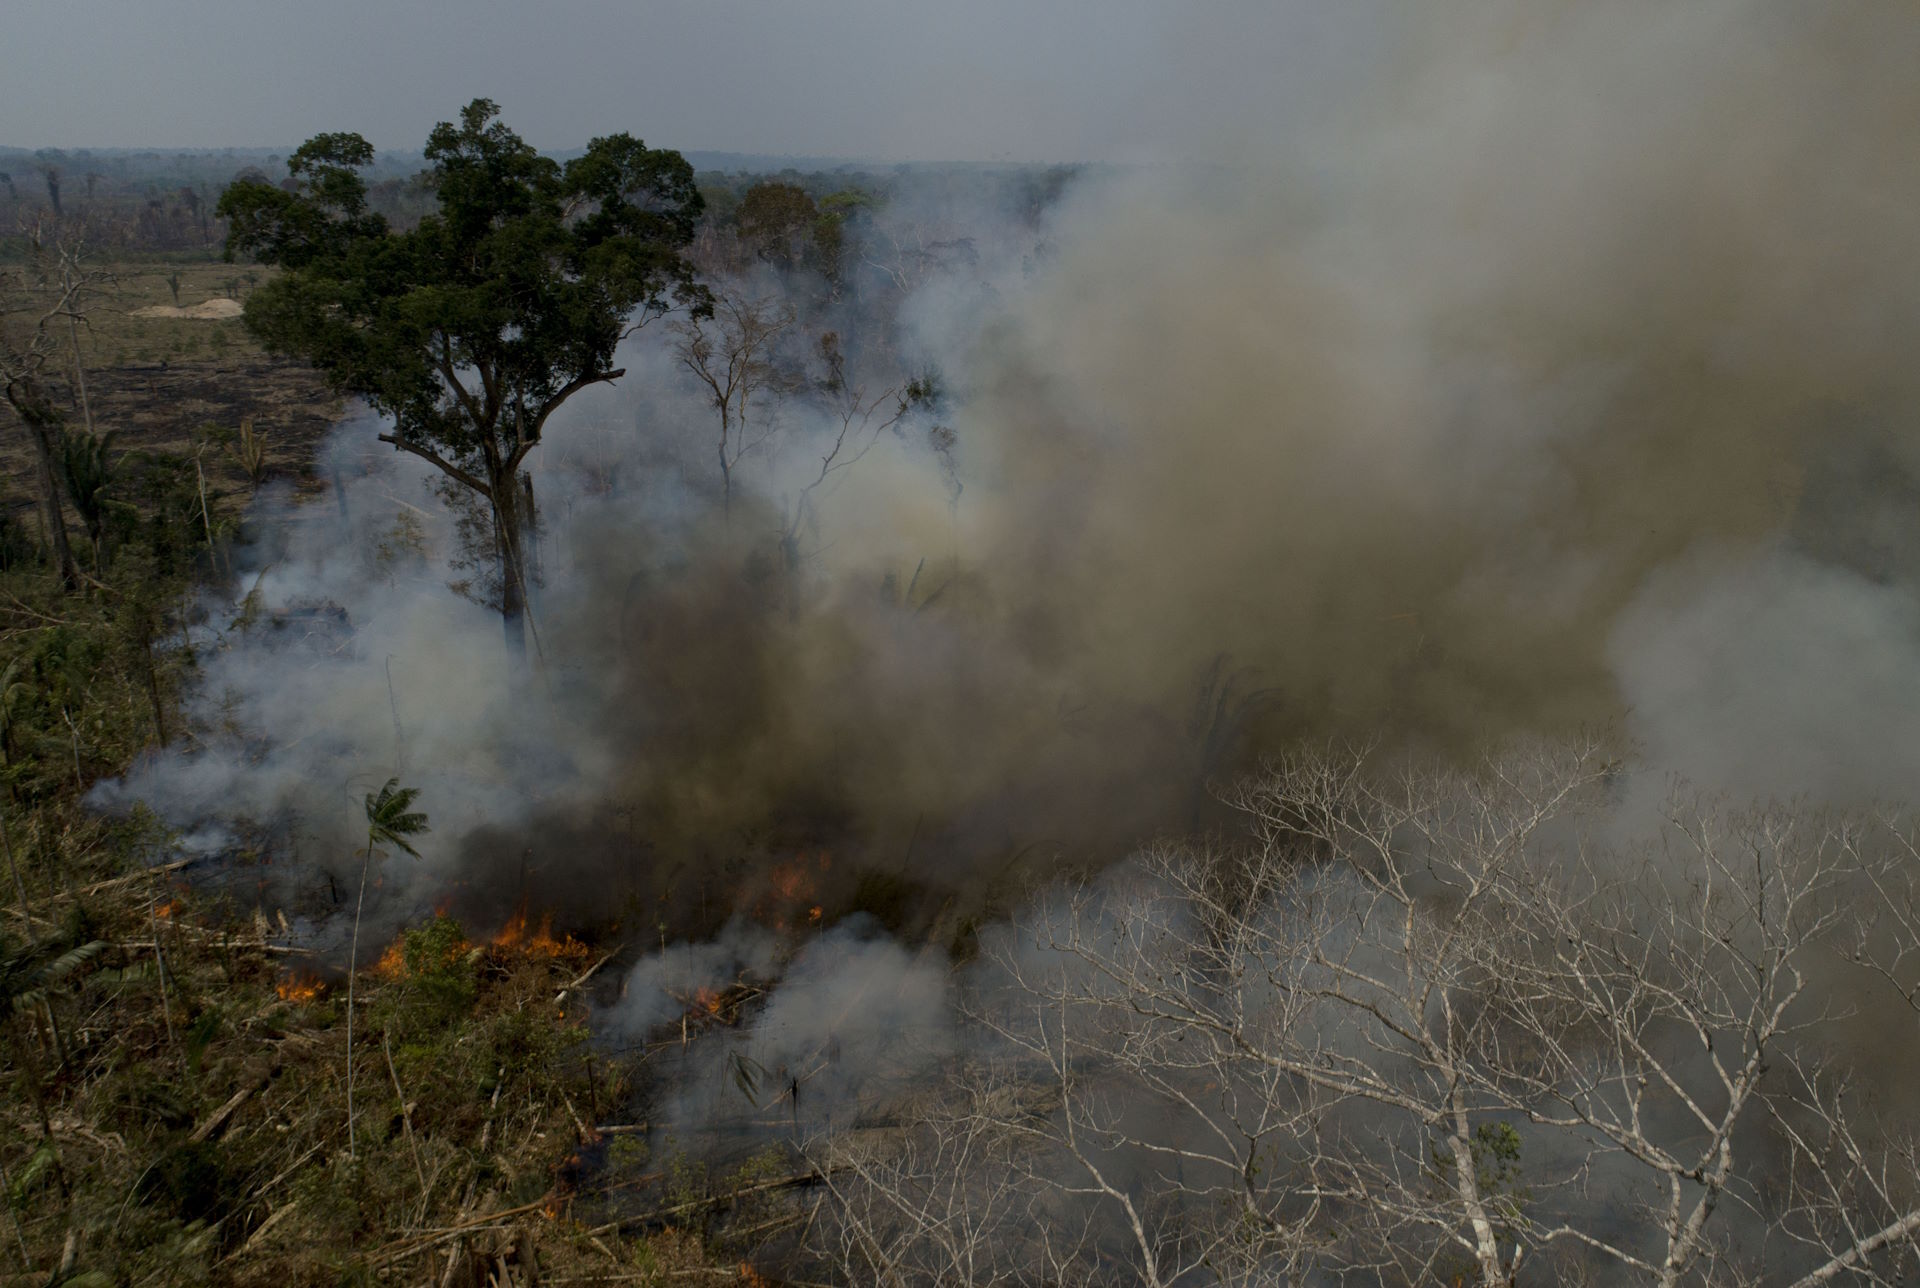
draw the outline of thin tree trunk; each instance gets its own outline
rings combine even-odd
[[[156,873],[156,888],[148,903],[150,929],[153,937],[156,971],[162,1005],[163,1024],[170,1048],[175,1046],[175,1039],[171,1024],[171,1010],[170,993],[167,982],[168,971],[165,960],[160,926],[156,910],[159,898]]]
[[[542,575],[542,554],[539,537],[539,522],[531,472],[522,472],[519,478],[522,510],[519,516],[519,528],[522,535],[522,573],[523,593],[530,613],[537,613],[539,587]]]
[[[195,465],[199,499],[201,506],[205,536],[210,555],[214,552],[214,539],[212,533],[203,467],[199,450],[196,448],[193,459]]]
[[[60,474],[50,421],[28,416],[23,412],[35,450],[40,509],[51,555],[63,585],[70,590],[78,588],[79,576],[69,540],[60,491]]]
[[[27,891],[11,844],[10,837],[3,814],[0,814],[0,845],[4,847],[28,940],[30,945],[37,947],[38,941],[34,930]]]
[[[7,1025],[11,1035],[19,1070],[28,1087],[30,1100],[37,1114],[44,1141],[51,1152],[53,1172],[63,1200],[71,1206],[71,1194],[61,1154],[53,1132],[37,1065],[29,1045],[21,1036],[17,1021],[10,1021]]]
[[[76,316],[70,311],[68,317],[77,384],[85,427],[90,436],[95,432],[91,416],[90,403],[84,372],[84,366],[78,338]]]
[[[358,945],[365,891],[373,849],[373,837],[370,830],[358,888],[349,957],[346,1036],[347,1056],[346,1091],[350,1157],[357,1156],[355,1129],[353,1038],[355,1002],[355,985],[358,969]]]
[[[168,744],[163,712],[163,705],[157,682],[157,669],[153,654],[153,637],[149,607],[143,602],[137,606],[140,654],[143,662],[144,678],[152,710],[157,742],[162,749]]]

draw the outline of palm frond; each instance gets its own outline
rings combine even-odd
[[[408,810],[418,795],[418,788],[401,788],[396,777],[390,779],[375,793],[369,793],[365,799],[365,810],[371,843],[392,845],[417,858],[418,853],[406,838],[429,831],[427,814]]]
[[[37,972],[38,978],[45,983],[51,984],[65,978],[109,947],[105,941],[94,940],[73,948],[47,963]]]

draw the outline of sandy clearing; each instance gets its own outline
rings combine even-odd
[[[240,302],[229,298],[213,298],[196,305],[184,307],[161,305],[150,306],[134,310],[130,316],[148,318],[168,318],[210,320],[227,319],[239,317],[244,309]]]

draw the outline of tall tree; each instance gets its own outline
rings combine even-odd
[[[0,271],[0,394],[27,430],[36,461],[36,488],[50,551],[57,571],[70,589],[80,580],[69,541],[62,498],[61,443],[63,416],[50,383],[61,381],[65,364],[62,350],[71,344],[76,379],[84,380],[77,333],[84,322],[89,301],[108,288],[112,275],[84,264],[85,230],[75,221],[49,229],[36,225],[29,233],[26,258],[18,266]]]
[[[676,305],[704,312],[708,298],[683,253],[703,206],[689,164],[675,151],[650,148],[625,133],[594,139],[583,154],[563,164],[541,155],[498,120],[496,104],[479,98],[428,136],[425,179],[438,205],[411,230],[398,231],[369,206],[361,170],[373,161],[373,148],[359,134],[322,134],[307,141],[287,160],[292,190],[245,178],[226,189],[218,211],[229,223],[227,256],[246,254],[283,270],[246,300],[245,324],[270,350],[311,360],[341,391],[361,397],[395,422],[382,440],[424,459],[485,501],[491,515],[502,590],[499,604],[510,655],[525,661],[526,565],[522,555],[532,493],[520,470],[555,410],[583,388],[623,376],[612,360],[622,339]]]

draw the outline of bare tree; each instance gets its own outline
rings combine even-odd
[[[1910,1126],[1887,1100],[1861,1110],[1860,1070],[1834,1056],[1854,1002],[1879,980],[1912,985],[1914,849],[1895,819],[1859,819],[1805,807],[1741,810],[1677,795],[1646,846],[1607,844],[1618,767],[1597,744],[1505,757],[1469,771],[1413,766],[1377,770],[1361,755],[1298,755],[1232,795],[1254,838],[1243,850],[1153,849],[1122,875],[1047,898],[1011,932],[989,938],[967,1009],[976,1059],[947,1093],[947,1143],[989,1141],[1029,1213],[1067,1213],[1108,1280],[1119,1265],[1142,1284],[1300,1283],[1315,1275],[1400,1284],[1622,1282],[1653,1284],[1911,1282],[1920,1227],[1920,1178]],[[892,1168],[865,1163],[862,1241],[887,1250],[905,1235],[871,1213],[912,1211],[915,1229],[960,1224],[929,1209],[928,1165],[904,1153]],[[898,1282],[973,1282],[956,1269],[941,1276],[886,1253]],[[1873,899],[1898,912],[1867,926]],[[941,1203],[974,1192],[952,1178]],[[1038,1236],[1004,1229],[1010,1249]]]
[[[837,333],[828,331],[815,342],[822,369],[815,388],[826,405],[830,431],[823,443],[817,470],[808,469],[806,480],[788,500],[782,526],[781,547],[789,573],[801,563],[800,538],[815,516],[814,505],[822,489],[867,455],[885,432],[894,429],[918,406],[931,403],[935,392],[929,379],[917,378],[891,385],[872,397],[849,372],[846,352]]]
[[[90,406],[85,398],[84,367],[77,345],[90,301],[110,285],[111,274],[84,265],[85,231],[76,224],[49,229],[38,223],[28,232],[28,256],[23,265],[0,271],[0,376],[7,402],[26,429],[35,454],[37,492],[50,551],[62,581],[70,588],[78,585],[79,575],[69,542],[61,496],[59,456],[62,417],[48,382],[60,373],[67,349],[74,363],[81,404],[91,432]]]
[[[772,416],[756,421],[755,400],[763,395],[788,393],[794,384],[775,362],[778,341],[796,322],[797,314],[791,304],[725,292],[715,297],[712,317],[693,316],[671,325],[675,334],[674,355],[701,384],[718,418],[716,452],[723,488],[723,506],[729,517],[734,473],[744,458],[770,441],[776,429]]]
[[[1028,1090],[977,1078],[953,1081],[899,1132],[883,1137],[851,1131],[823,1131],[803,1142],[803,1151],[822,1178],[828,1201],[814,1217],[814,1246],[847,1283],[878,1283],[896,1288],[925,1282],[981,1285],[1049,1279],[1060,1283],[1086,1279],[1090,1265],[1087,1223],[1068,1220],[1047,1205],[1045,1191],[1031,1184],[1026,1143],[1004,1127],[1005,1099]]]

